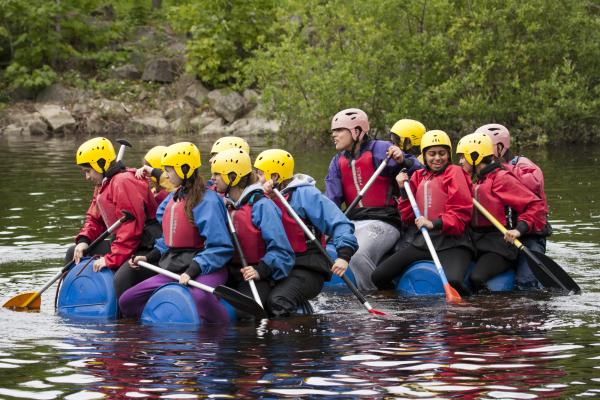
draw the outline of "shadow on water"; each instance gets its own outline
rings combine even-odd
[[[600,351],[599,291],[597,274],[600,233],[599,184],[594,178],[598,152],[588,147],[565,152],[561,148],[527,153],[543,167],[555,231],[548,246],[548,254],[566,268],[583,288],[583,295],[566,297],[544,292],[501,294],[471,297],[461,306],[447,305],[442,298],[409,299],[387,292],[369,295],[370,303],[397,318],[393,320],[378,319],[367,313],[348,291],[324,292],[312,303],[318,315],[230,326],[203,326],[193,329],[145,326],[127,321],[91,323],[66,320],[54,314],[53,302],[54,288],[44,294],[40,313],[19,313],[0,308],[0,398],[55,399],[85,400],[100,398],[196,398],[217,397],[244,398],[320,398],[324,396],[380,398],[541,398],[600,397]],[[72,162],[77,143],[67,139],[36,140],[32,139],[15,140],[0,137],[0,168],[5,176],[0,191],[0,288],[2,300],[19,292],[39,289],[60,267],[64,251],[81,225],[92,189]],[[295,151],[297,170],[314,175],[321,187],[332,152],[326,148],[311,152]],[[133,140],[135,147],[127,153],[128,164],[135,165],[150,146],[194,138],[151,137]],[[205,167],[210,144],[216,138],[205,138],[199,143]],[[258,139],[252,142],[254,155],[265,147]]]

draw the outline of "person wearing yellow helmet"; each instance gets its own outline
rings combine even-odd
[[[214,191],[207,190],[199,171],[201,165],[200,152],[194,144],[189,142],[180,142],[168,146],[161,160],[170,181],[177,189],[168,195],[158,208],[157,217],[163,227],[163,236],[157,240],[153,250],[145,256],[136,256],[130,260],[129,269],[139,270],[138,261],[146,261],[157,264],[162,268],[180,274],[180,283],[186,285],[190,279],[214,287],[224,284],[228,275],[226,265],[233,254],[233,247],[229,233],[225,225],[226,211],[223,201]],[[156,275],[127,290],[118,301],[124,317],[137,318],[141,315],[145,304],[157,288],[171,281],[169,277],[162,275]],[[196,288],[190,288],[190,292],[197,306],[200,317],[206,322],[215,323],[229,322],[228,313],[215,295]]]
[[[126,169],[122,162],[116,160],[115,150],[111,142],[103,137],[96,137],[81,144],[76,153],[76,161],[87,179],[95,185],[94,195],[87,213],[84,225],[76,237],[76,245],[68,250],[67,257],[79,262],[89,244],[111,225],[121,217],[121,211],[127,211],[135,216],[135,220],[124,223],[116,232],[114,240],[105,242],[94,249],[94,254],[103,256],[94,261],[93,268],[96,272],[107,267],[116,272],[114,282],[117,296],[121,295],[127,288],[149,276],[146,272],[134,273],[122,267],[133,254],[144,254],[152,248],[155,238],[160,236],[160,228],[155,219],[157,204],[146,181],[135,179],[135,169]]]
[[[511,245],[515,239],[523,235],[541,230],[545,225],[545,211],[544,202],[524,185],[510,172],[506,169],[495,155],[492,139],[484,133],[474,133],[463,137],[457,150],[463,170],[474,177],[474,197],[480,203],[499,221],[509,229],[503,236],[478,210],[474,209],[471,221],[471,236],[477,252],[476,264],[470,276],[470,280],[475,290],[485,290],[487,281],[497,275],[509,269],[517,258],[519,252],[516,246]],[[512,226],[513,221],[505,215],[508,208],[516,212],[516,224]]]
[[[240,149],[244,151],[248,154],[250,154],[250,147],[247,141],[241,137],[233,136],[227,136],[219,138],[215,141],[211,149],[210,155],[211,161],[214,156],[220,152],[234,148]]]
[[[285,315],[294,311],[301,303],[317,296],[322,289],[325,280],[330,280],[332,272],[340,276],[344,274],[352,257],[358,248],[353,225],[337,206],[317,189],[313,178],[303,174],[294,174],[294,159],[290,153],[281,149],[270,149],[262,152],[255,159],[254,165],[266,194],[271,195],[274,187],[279,189],[294,210],[305,222],[318,237],[323,234],[331,238],[336,249],[337,257],[332,266],[307,237],[299,226],[287,212],[279,200],[275,197],[274,202],[281,208],[284,218],[284,225],[296,256],[296,261],[289,277],[271,291],[268,302],[276,315]]]
[[[421,138],[427,130],[421,122],[410,119],[400,119],[391,127],[390,134],[391,141],[403,151],[411,154],[415,156],[422,165],[423,162],[420,149]]]
[[[158,205],[167,197],[168,193],[172,192],[175,188],[171,183],[166,173],[161,167],[161,161],[167,147],[158,145],[151,148],[145,155],[143,161],[144,165],[136,170],[136,178],[141,179],[150,179],[151,189],[154,194]]]
[[[394,178],[404,167],[411,174],[422,167],[413,155],[406,153],[388,141],[372,139],[369,134],[370,126],[367,114],[362,110],[354,108],[339,111],[331,120],[331,136],[337,152],[330,162],[328,173],[325,179],[327,197],[340,207],[345,203],[348,218],[354,222],[359,248],[351,260],[350,267],[360,290],[376,290],[370,278],[372,272],[382,259],[395,245],[400,238],[402,225],[396,209],[397,188]],[[348,209],[373,175],[376,177],[355,208]],[[375,173],[384,161],[386,165],[379,175]]]
[[[404,172],[399,173],[396,179],[400,189],[400,196],[398,207],[403,223],[414,231],[425,227],[430,231],[430,236],[450,284],[462,295],[469,295],[470,291],[463,281],[474,251],[467,230],[472,215],[472,184],[467,174],[459,166],[451,164],[451,154],[452,146],[449,136],[441,130],[432,130],[425,133],[420,143],[426,169],[413,174],[411,178]],[[422,234],[415,234],[413,242],[407,243],[398,251],[385,260],[373,273],[371,278],[376,286],[381,289],[392,287],[395,279],[401,277],[412,262],[432,258]],[[416,218],[404,187],[404,181],[409,181],[410,187],[415,196],[422,217]]]
[[[294,253],[288,240],[282,221],[281,212],[273,202],[264,195],[261,184],[252,168],[251,158],[243,149],[231,148],[215,155],[211,161],[212,179],[215,183],[217,191],[223,194],[230,207],[232,219],[247,266],[241,264],[241,258],[237,253],[230,264],[228,285],[252,297],[249,281],[254,280],[262,304],[266,305],[267,312],[274,316],[268,302],[269,294],[272,289],[287,279],[294,264]]]

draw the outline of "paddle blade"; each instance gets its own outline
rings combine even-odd
[[[368,309],[368,312],[375,315],[382,316],[387,316],[387,314],[386,313],[376,309],[372,308]]]
[[[41,304],[41,297],[38,292],[25,292],[17,295],[13,297],[4,303],[3,307],[11,309],[17,311],[39,311]]]
[[[552,288],[569,291],[578,294],[582,291],[577,284],[563,268],[546,255],[542,253],[523,248],[525,252],[529,266],[534,275],[542,284],[545,288]]]
[[[251,315],[258,319],[268,318],[264,309],[253,299],[231,288],[221,285],[216,287],[213,293],[229,302],[234,308]]]
[[[462,300],[460,294],[448,283],[444,285],[444,289],[446,294],[446,298],[447,302],[454,303],[460,303]]]

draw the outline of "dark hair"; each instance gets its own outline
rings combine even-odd
[[[186,193],[185,213],[189,221],[193,224],[195,224],[193,213],[193,210],[196,205],[202,201],[204,193],[206,189],[204,180],[199,174],[197,168],[190,177],[186,179],[184,186]]]
[[[252,170],[250,173],[242,177],[236,186],[237,186],[243,189],[257,182],[258,180],[258,176],[255,170]],[[230,175],[229,179],[231,180],[232,178]]]

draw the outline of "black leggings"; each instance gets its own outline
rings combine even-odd
[[[285,316],[296,312],[301,305],[306,301],[315,297],[321,292],[324,282],[324,278],[322,274],[314,271],[302,268],[294,267],[286,278],[277,282],[275,287],[271,291],[268,297],[266,306],[272,315],[277,316]]]
[[[478,258],[475,266],[470,276],[470,280],[473,286],[475,291],[478,291],[486,288],[486,282],[490,279],[509,269],[511,266],[511,261],[504,257],[492,252],[488,252],[483,254]]]
[[[402,276],[410,264],[416,261],[423,260],[432,260],[431,255],[429,251],[418,248],[409,243],[406,243],[401,249],[389,257],[374,270],[371,276],[372,282],[380,289],[389,289],[393,288],[393,280]],[[448,281],[460,294],[465,296],[471,294],[470,290],[465,286],[463,281],[471,259],[472,255],[468,249],[461,247],[456,247],[439,251],[437,253]]]

